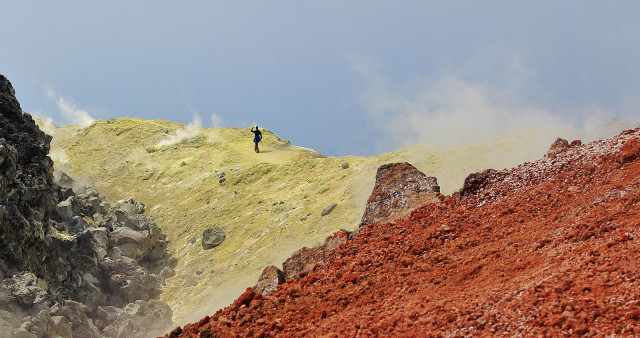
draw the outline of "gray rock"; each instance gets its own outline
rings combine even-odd
[[[120,338],[135,337],[154,337],[166,334],[172,327],[172,309],[165,303],[158,300],[139,301],[139,300],[134,303],[128,304],[112,323],[103,329],[103,335],[107,337],[116,337]]]
[[[70,300],[66,300],[62,305],[52,310],[51,316],[61,316],[66,318],[72,325],[72,337],[93,337],[97,338],[102,336],[100,332],[91,319],[87,315],[89,312],[89,308],[83,304]]]
[[[52,316],[50,321],[51,325],[49,329],[45,334],[49,337],[72,337],[72,324],[65,317],[61,316]]]
[[[72,188],[75,182],[72,178],[65,173],[61,171],[57,170],[54,170],[53,175],[53,182],[61,187]]]
[[[205,250],[211,249],[221,244],[225,240],[226,236],[224,232],[218,227],[206,229],[203,233],[202,238],[202,245]]]
[[[159,241],[151,250],[150,252],[145,258],[152,261],[160,260],[160,259],[164,258],[166,251],[166,242],[162,241]]]
[[[0,319],[0,336],[5,337],[11,337],[13,334],[13,326],[7,321],[1,318]]]
[[[143,214],[146,208],[146,204],[145,204],[142,202],[139,201],[135,203],[135,207],[136,207],[137,214]]]
[[[135,203],[131,198],[127,198],[117,202],[111,207],[110,211],[115,213],[115,211],[120,210],[126,213],[130,218],[134,218],[137,216],[138,212],[138,208]]]
[[[349,168],[349,164],[348,162],[344,162],[344,164],[343,162],[341,166],[342,168],[343,169],[347,169]]]
[[[71,269],[70,263],[63,257],[57,257],[49,266],[51,269],[51,273],[55,278],[59,282],[63,281],[68,278],[68,274]]]
[[[112,209],[118,221],[122,224],[127,227],[135,230],[139,229],[139,221],[135,210],[133,214],[129,210],[117,209],[114,210]],[[132,205],[133,209],[136,207]]]
[[[13,327],[17,327],[19,323],[19,321],[15,314],[11,312],[3,310],[0,310],[0,322],[4,322]]]
[[[64,220],[70,219],[74,214],[73,206],[73,202],[75,198],[75,196],[70,196],[70,197],[65,200],[65,201],[58,203],[57,208],[56,210],[59,216]]]
[[[98,197],[89,197],[87,201],[90,206],[95,210],[100,213],[104,214],[104,213],[108,212],[108,207],[105,211],[104,206],[101,209],[101,205],[103,201]]]
[[[78,246],[86,248],[95,254],[97,258],[102,259],[108,255],[109,240],[109,236],[108,229],[103,227],[98,228],[88,229],[78,235]],[[127,227],[122,229],[128,229]]]
[[[325,216],[329,214],[334,210],[337,205],[337,203],[334,203],[328,206],[321,212],[321,216]]]
[[[94,198],[94,197],[97,198],[99,197],[99,193],[96,189],[89,187],[91,188],[87,188],[84,194],[85,195],[87,199]]]
[[[58,196],[58,197],[60,201],[64,201],[70,197],[75,195],[75,194],[72,189],[72,188],[63,187],[59,187]]]
[[[119,250],[121,255],[136,259],[141,259],[150,253],[157,242],[158,236],[153,238],[148,230],[137,231],[127,227],[121,227],[112,232],[110,236],[111,242],[115,249]]]
[[[149,237],[148,231],[139,231],[126,227],[121,227],[112,232],[111,232],[110,236],[111,242],[115,245],[126,243],[134,243],[138,244],[142,243],[145,239]]]
[[[96,311],[96,317],[93,321],[98,329],[103,330],[108,326],[115,322],[118,317],[122,312],[123,310],[119,308],[111,306],[99,306]]]
[[[0,304],[14,304],[25,310],[29,309],[35,302],[39,292],[43,290],[38,285],[38,278],[33,273],[27,272],[22,272],[9,278],[4,279],[0,283]]]
[[[14,331],[12,336],[10,337],[17,338],[38,338],[38,335],[32,333],[28,331],[27,332],[26,325],[24,325]]]
[[[300,221],[304,221],[303,222],[307,220],[309,216],[311,216],[310,212],[309,214],[308,212],[306,215],[300,218]]]
[[[68,228],[72,233],[76,234],[85,231],[83,230],[94,228],[94,225],[88,222],[87,221],[84,217],[77,215],[75,215],[66,221],[66,224]]]
[[[107,201],[101,201],[99,205],[96,208],[97,211],[102,214],[106,214],[109,210],[111,206],[109,202]]]
[[[161,278],[136,265],[133,259],[126,257],[119,259],[115,259],[107,257],[100,262],[101,269],[107,274],[106,287],[112,291],[109,295],[108,303],[113,306],[122,307],[129,303],[139,300],[147,300],[155,298],[160,294],[161,288]]]

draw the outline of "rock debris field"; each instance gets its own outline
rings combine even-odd
[[[231,305],[194,323],[173,330],[167,337],[252,336],[432,336],[546,335],[557,336],[640,335],[640,212],[640,133],[639,129],[625,131],[613,138],[583,145],[579,142],[556,142],[545,158],[502,171],[488,170],[470,175],[460,191],[413,210],[405,217],[390,222],[374,223],[361,227],[313,268],[312,272],[303,272],[296,278],[291,278],[271,292],[263,295],[249,288]]]

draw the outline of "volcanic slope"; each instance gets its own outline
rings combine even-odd
[[[569,336],[573,334],[640,336],[640,184],[640,132],[639,128],[624,132],[613,138],[582,145],[576,143],[558,154],[502,171],[488,170],[469,176],[458,193],[414,210],[409,216],[388,223],[368,225],[337,248],[309,274],[298,280],[289,280],[268,295],[255,294],[250,288],[230,306],[193,324],[175,330],[169,335],[185,337],[246,335],[321,336],[429,336],[524,335]]]
[[[207,129],[164,121],[121,118],[95,122],[87,128],[50,126],[40,121],[41,128],[53,136],[51,156],[57,168],[97,189],[111,201],[129,197],[148,203],[147,214],[151,215],[167,234],[169,248],[178,260],[175,276],[168,279],[161,298],[172,307],[176,324],[193,321],[228,305],[249,286],[254,285],[262,270],[269,265],[279,265],[297,249],[319,245],[330,234],[342,228],[352,230],[356,228],[374,184],[376,170],[383,163],[408,161],[429,176],[436,176],[442,192],[447,195],[460,188],[468,173],[488,168],[505,168],[541,156],[557,135],[568,135],[559,131],[552,136],[534,129],[516,131],[485,143],[449,148],[419,145],[369,158],[351,156],[338,158],[326,157],[314,150],[294,146],[265,129],[260,154],[253,153],[252,135],[249,129],[227,128]],[[214,249],[204,250],[201,244],[203,230],[219,226],[226,233],[226,240]],[[338,205],[330,215],[321,216],[321,212],[334,202]],[[346,162],[350,165],[346,170],[341,167]]]

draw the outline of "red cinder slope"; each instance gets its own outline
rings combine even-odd
[[[290,280],[265,297],[249,289],[232,305],[199,322],[175,329],[169,336],[326,336],[524,335],[542,334],[555,336],[577,334],[600,335],[640,335],[640,129],[626,131],[614,138],[583,145],[575,144],[557,154],[504,171],[488,171],[470,176],[461,192],[414,210],[411,216],[391,223],[373,224],[361,229],[359,235],[339,246],[308,275],[299,280]]]

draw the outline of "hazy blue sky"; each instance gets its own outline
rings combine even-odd
[[[371,155],[416,142],[428,142],[448,145],[491,137],[504,130],[525,125],[559,125],[582,128],[597,120],[615,117],[624,120],[640,120],[640,2],[632,1],[210,1],[1,1],[0,18],[5,31],[0,37],[0,72],[12,81],[24,111],[53,118],[58,125],[78,123],[83,111],[97,120],[124,116],[166,120],[188,124],[198,115],[204,125],[248,127],[256,123],[299,145],[314,148],[328,155]]]

